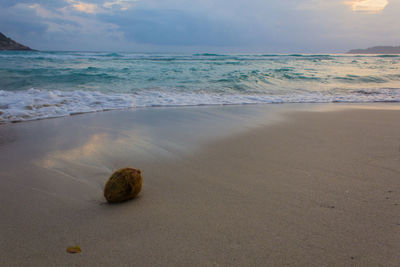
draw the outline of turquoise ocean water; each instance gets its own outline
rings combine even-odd
[[[400,56],[392,55],[313,55],[300,54],[286,55],[262,54],[176,54],[87,52],[6,52],[0,52],[0,123],[63,116],[79,113],[117,109],[141,107],[200,105],[275,103],[380,102],[400,102]]]

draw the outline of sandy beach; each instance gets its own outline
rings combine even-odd
[[[330,104],[301,104],[169,108],[155,108],[105,112],[13,124],[0,125],[0,266],[277,266],[400,266],[400,106],[395,104],[342,105]],[[112,172],[126,166],[140,168],[144,174],[144,188],[137,199],[117,205],[108,205],[103,197],[103,186]],[[83,251],[78,254],[66,254],[66,246],[79,245]]]

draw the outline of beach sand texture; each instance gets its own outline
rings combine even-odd
[[[15,124],[0,125],[0,266],[283,266],[400,266],[400,110],[398,105],[354,106],[332,105],[272,105],[143,109],[100,113]],[[126,165],[143,170],[144,184],[138,198],[118,205],[108,205],[103,197],[103,186],[112,172]],[[66,254],[66,247],[79,245],[83,252],[75,254]]]

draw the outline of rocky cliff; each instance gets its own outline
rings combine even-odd
[[[376,47],[372,47],[365,49],[355,49],[351,50],[348,52],[346,53],[353,54],[400,54],[400,46],[374,46]]]
[[[18,43],[10,38],[6,37],[5,35],[0,32],[0,50],[24,50],[31,51],[32,49],[28,47]]]

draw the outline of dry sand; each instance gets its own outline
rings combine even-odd
[[[198,266],[221,265],[229,266],[400,266],[400,108],[395,105],[382,105],[354,107],[343,105],[268,105],[256,106],[150,109],[94,114],[16,124],[0,125],[0,266]],[[112,171],[125,166],[140,167],[144,173],[144,188],[139,198],[119,205],[107,205],[102,196],[102,187]],[[78,244],[82,249],[82,254],[66,254],[66,247]]]

